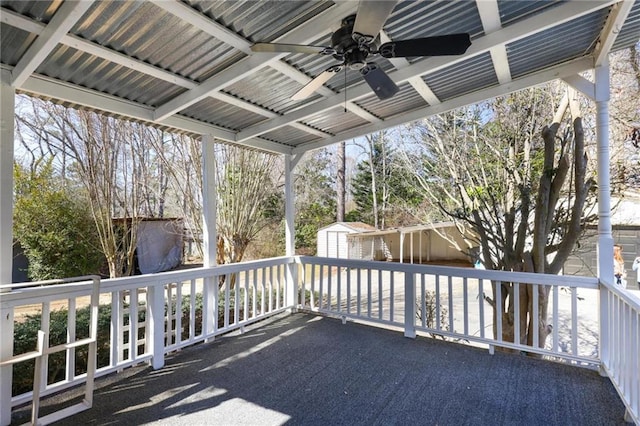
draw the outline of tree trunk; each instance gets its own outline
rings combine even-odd
[[[344,222],[345,210],[345,194],[346,190],[345,181],[345,170],[346,166],[345,147],[345,142],[343,141],[338,145],[337,160],[338,165],[337,170],[337,211],[336,218],[337,222]]]

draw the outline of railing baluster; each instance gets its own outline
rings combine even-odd
[[[246,322],[249,318],[249,289],[250,275],[250,271],[248,271],[250,270],[244,271],[244,284],[243,307],[243,318]]]
[[[167,308],[168,322],[167,327],[168,337],[167,346],[170,346],[177,342],[177,331],[176,327],[177,323],[176,316],[178,315],[177,296],[177,286],[175,283],[171,283],[168,285]],[[174,301],[173,293],[174,287],[176,291],[176,297]]]
[[[51,309],[50,301],[42,303],[41,322],[41,329],[44,333],[43,350],[44,354],[41,361],[40,390],[44,391],[48,384],[48,364],[49,356],[46,352],[50,345],[51,335],[50,337],[51,315],[50,317]]]
[[[427,299],[425,278],[425,274],[420,274],[421,278],[421,319],[422,327],[426,327],[427,325],[427,314],[428,316],[427,307]]]
[[[281,265],[277,265],[279,266],[276,266],[276,278],[274,283],[276,290],[276,298],[275,309],[279,309],[281,305],[281,302],[280,297],[281,299],[280,290],[280,286],[283,281],[281,278]]]
[[[485,339],[485,322],[484,301],[484,296],[483,279],[478,279],[478,290],[479,312],[479,317],[480,337]]]
[[[175,323],[175,344],[178,345],[182,342],[182,311],[183,310],[182,303],[183,303],[182,296],[182,282],[177,280],[176,284]],[[131,323],[131,313],[130,315],[130,325]]]
[[[67,342],[72,342],[76,340],[76,298],[70,298],[68,301],[67,330]],[[75,348],[68,348],[66,351],[66,368],[65,377],[67,381],[71,381],[75,376]]]
[[[119,340],[120,331],[119,327],[120,307],[119,300],[120,294],[117,290],[111,293],[111,308],[110,341],[110,366],[115,366],[119,361],[119,351],[120,353]],[[164,332],[164,326],[163,328],[163,334]],[[163,311],[162,315],[164,315]]]
[[[317,266],[313,264],[310,265],[311,269],[311,283],[310,289],[311,287],[310,296],[310,307],[312,310],[315,306],[315,274]]]
[[[577,295],[577,288],[571,286],[571,310],[572,326],[571,330],[572,340],[572,355],[578,355],[578,331],[577,327],[578,323],[578,318]]]
[[[347,313],[351,315],[351,268],[346,268],[347,288],[347,298],[346,303]]]
[[[234,286],[234,324],[238,324],[240,320],[239,314],[240,298],[240,288],[241,290],[240,281],[240,273],[235,273],[234,275],[235,279]]]
[[[463,294],[464,316],[464,334],[467,335],[469,334],[469,311],[468,290],[468,286],[467,277],[463,277]]]
[[[196,312],[197,308],[196,299],[196,280],[191,278],[190,283],[190,308],[189,313],[190,311],[189,320],[190,318],[189,325],[189,340],[193,340],[196,335]]]
[[[228,328],[230,319],[229,317],[230,305],[230,287],[232,276],[232,274],[225,274],[224,295],[224,310],[223,317],[224,321],[223,324],[223,328]]]
[[[320,274],[319,287],[319,292],[318,309],[322,310],[323,306],[324,294],[324,272],[325,266],[321,265],[319,270]]]
[[[502,331],[502,315],[503,311],[502,304],[501,285],[501,281],[494,281],[496,289],[495,296],[496,315],[497,327],[497,336],[494,336],[494,339],[500,342],[503,340]]]
[[[553,334],[552,351],[557,353],[559,342],[559,287],[554,285],[552,295],[553,299],[552,304],[553,319],[552,320]]]
[[[252,271],[253,275],[252,300],[252,316],[253,318],[257,317],[257,298],[258,276],[258,269],[255,269]]]
[[[271,312],[273,309],[273,266],[271,266],[267,269],[269,269],[268,290],[268,312]]]
[[[448,297],[449,319],[449,325],[450,331],[455,332],[454,316],[453,293],[453,286],[452,277],[448,276],[447,284],[448,286]]]
[[[342,286],[342,278],[341,280],[342,274],[342,269],[339,265],[337,268],[337,311],[338,313],[342,312],[342,308],[341,304],[342,302],[341,298]]]
[[[383,275],[383,271],[379,269],[377,270],[378,274],[378,319],[382,319],[383,317],[383,285],[382,281]]]
[[[361,314],[361,306],[362,302],[361,297],[362,296],[361,291],[361,268],[356,268],[357,274],[357,315],[360,316]]]
[[[520,283],[514,281],[513,286],[513,294],[515,306],[514,307],[514,344],[518,345],[521,343],[520,334],[521,330],[520,329]],[[526,290],[526,284],[525,286],[525,292]]]
[[[539,348],[539,332],[540,334],[539,325],[539,319],[538,321],[539,315],[539,287],[536,283],[532,285],[533,297],[533,318],[535,319],[533,322],[533,348]]]
[[[328,303],[326,307],[330,312],[332,309],[332,280],[333,274],[332,267],[328,265],[328,271],[327,276],[328,274],[327,293],[327,301]]]
[[[394,286],[394,277],[395,275],[393,271],[389,271],[390,281],[390,286],[389,307],[389,321],[393,322],[394,320],[394,295],[395,291]],[[405,293],[405,297],[406,299],[406,295]]]
[[[138,336],[138,290],[134,288],[130,290],[129,317],[129,359],[133,360],[137,358]]]
[[[262,268],[261,271],[261,307],[260,316],[264,315],[265,311],[266,300],[265,300],[267,296],[266,293],[266,268]]]
[[[368,280],[367,281],[367,315],[370,319],[372,315],[372,271],[371,269],[367,269]]]
[[[436,313],[435,317],[436,327],[437,330],[441,330],[441,320],[440,322],[441,314],[441,305],[440,282],[440,275],[436,273],[435,278],[435,305]]]

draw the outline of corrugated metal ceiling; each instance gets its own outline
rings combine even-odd
[[[356,2],[309,1],[195,0],[156,2],[146,1],[96,1],[60,35],[50,31],[66,6],[64,1],[0,1],[2,17],[0,29],[0,58],[5,82],[12,79],[25,62],[23,58],[34,53],[34,42],[43,31],[58,40],[44,52],[36,52],[37,65],[18,90],[75,107],[97,110],[193,134],[210,133],[221,139],[278,152],[293,153],[360,135],[402,122],[403,117],[421,117],[482,98],[483,91],[493,94],[530,84],[544,83],[542,70],[556,66],[558,76],[574,74],[592,65],[599,41],[614,37],[613,50],[629,47],[640,40],[640,0],[620,2],[610,1],[522,1],[500,0],[456,1],[400,1],[387,20],[381,36],[399,40],[461,32],[470,33],[473,43],[466,55],[449,57],[392,59],[372,58],[398,84],[400,91],[391,99],[379,100],[356,70],[337,74],[306,100],[291,100],[292,95],[337,60],[330,56],[280,53],[252,53],[249,47],[255,42],[277,42],[329,45],[332,32],[338,28],[341,20],[357,11]],[[614,29],[606,22],[617,22]]]

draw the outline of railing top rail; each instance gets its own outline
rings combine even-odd
[[[375,269],[397,272],[428,274],[459,277],[464,278],[476,278],[524,283],[576,287],[597,289],[599,283],[597,277],[565,276],[559,275],[519,272],[486,270],[445,266],[409,264],[380,261],[370,261],[349,259],[327,258],[311,256],[296,256],[296,262],[318,265],[324,265],[368,269]]]
[[[274,258],[210,267],[203,267],[135,276],[101,280],[101,292],[103,293],[153,285],[197,279],[222,275],[286,264],[295,262],[293,258],[285,256]],[[74,278],[2,285],[1,288],[6,290],[0,294],[0,306],[16,306],[27,303],[35,299],[39,302],[83,296],[89,294],[91,290],[91,284],[89,280],[100,279],[96,276],[86,276]]]
[[[45,280],[28,282],[8,284],[4,284],[0,285],[0,290],[9,290],[17,288],[34,287],[39,287],[59,284],[63,284],[84,282],[91,281],[100,280],[100,276],[96,275],[87,275],[81,276],[68,278]]]
[[[604,281],[600,280],[599,285],[606,288],[613,293],[621,299],[637,312],[640,312],[640,298],[631,292],[624,289],[618,285],[608,283]]]

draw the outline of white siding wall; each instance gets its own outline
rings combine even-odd
[[[318,231],[317,242],[317,255],[323,257],[344,258],[348,258],[348,251],[347,234],[355,232],[355,231],[341,224],[337,223],[329,226]]]

